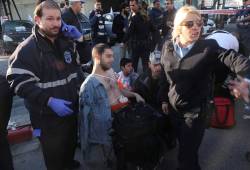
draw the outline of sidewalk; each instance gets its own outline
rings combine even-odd
[[[242,109],[242,103],[238,102],[236,105],[236,115],[237,123],[234,128],[228,129],[217,129],[211,128],[207,130],[204,138],[200,148],[200,163],[203,170],[250,170],[250,163],[245,158],[245,152],[250,150],[250,135],[249,131],[250,127],[250,120],[246,120],[242,119],[243,114]],[[33,140],[21,143],[22,144],[12,145],[11,147],[13,155],[14,163],[15,170],[44,170],[45,167],[40,145],[38,139],[33,139]],[[177,166],[177,149],[173,149],[173,150],[167,153],[165,157],[167,168],[169,170],[175,170]],[[79,148],[77,148],[76,155],[77,160],[81,161],[81,153]]]

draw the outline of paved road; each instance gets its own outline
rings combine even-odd
[[[200,159],[201,165],[203,170],[250,170],[250,162],[247,162],[244,156],[245,152],[250,149],[250,120],[246,120],[242,119],[242,105],[239,101],[236,105],[236,113],[237,123],[235,127],[231,129],[211,129],[207,130],[202,144],[200,150]],[[16,170],[41,170],[45,169],[42,155],[41,150],[39,143],[35,138],[33,140],[12,146],[12,151],[14,159],[14,165]],[[12,119],[16,118],[24,121],[28,119],[28,115],[26,109],[24,108],[22,99],[16,97],[14,100],[14,103]],[[174,149],[166,154],[166,158],[167,170],[176,170],[177,160],[176,162],[177,149]],[[116,72],[119,68],[119,53],[117,49],[118,48],[114,48],[116,58],[114,65]],[[81,154],[78,148],[76,156],[76,159],[81,160]],[[0,69],[4,68],[3,63],[7,61],[0,59]]]

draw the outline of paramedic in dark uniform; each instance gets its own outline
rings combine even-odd
[[[162,50],[161,62],[163,66],[169,86],[168,94],[169,104],[169,114],[177,133],[177,138],[179,142],[179,153],[178,151],[179,170],[202,170],[199,164],[198,153],[199,149],[205,131],[207,114],[209,113],[212,99],[212,79],[213,71],[217,63],[221,62],[228,67],[231,71],[244,76],[250,73],[250,62],[247,57],[238,54],[233,50],[229,50],[227,51],[219,46],[215,40],[209,39],[201,40],[200,36],[203,23],[201,16],[197,9],[191,6],[184,6],[177,11],[174,21],[174,26],[172,34],[172,40],[165,43]]]
[[[69,0],[69,3],[70,7],[62,11],[62,18],[65,23],[71,25],[75,26],[78,30],[78,31],[82,33],[82,27],[79,18],[80,16],[78,15],[83,15],[84,14],[81,14],[82,5],[86,2],[83,0]],[[85,40],[82,42],[77,42],[77,44],[76,48],[78,53],[80,57],[80,61],[83,65],[84,64],[91,60],[91,47],[89,43]],[[90,38],[87,40],[90,40],[91,37],[87,37],[85,38]]]
[[[66,168],[70,169],[79,167],[80,163],[73,160],[77,141],[77,125],[78,103],[78,95],[79,87],[82,81],[82,74],[79,65],[76,61],[77,54],[72,41],[65,37],[64,32],[60,31],[62,25],[60,8],[56,2],[46,0],[35,7],[34,16],[35,25],[32,34],[25,41],[20,44],[10,58],[9,63],[9,67],[7,73],[7,78],[15,94],[25,99],[25,105],[29,111],[30,115],[31,123],[40,141],[46,166],[48,170],[62,170]],[[82,35],[79,32],[78,38]]]
[[[107,43],[108,41],[108,36],[105,24],[104,12],[103,12],[101,0],[95,0],[95,9],[90,12],[89,18],[91,25],[93,33],[93,44],[95,45],[99,43]]]

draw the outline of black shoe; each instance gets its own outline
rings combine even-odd
[[[68,170],[73,170],[79,168],[81,166],[80,162],[76,160],[72,160],[67,167]]]

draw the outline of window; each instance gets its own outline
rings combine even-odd
[[[7,21],[3,24],[3,28],[5,32],[31,32],[32,30],[33,24],[31,22],[25,21]]]

